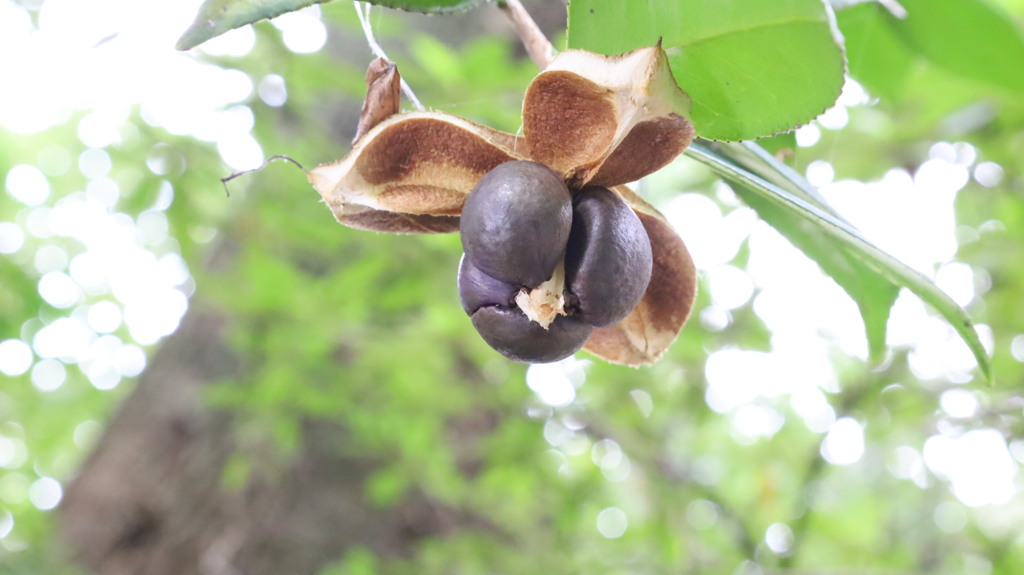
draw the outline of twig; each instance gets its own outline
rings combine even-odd
[[[260,166],[251,169],[235,172],[221,179],[227,197],[231,197],[227,185],[228,182],[240,176],[259,171],[266,167],[271,162],[277,160],[284,160],[292,163],[301,169],[305,172],[306,170],[297,160],[285,155],[276,155],[266,158]]]
[[[519,0],[500,0],[496,3],[514,25],[516,32],[530,56],[540,69],[545,69],[554,58],[555,52],[553,45],[549,41],[523,6]]]
[[[369,20],[372,5],[366,2],[358,1],[354,1],[354,6],[369,47],[375,56],[389,60],[383,49],[376,40],[371,26]],[[400,81],[402,91],[417,110],[424,112],[425,108],[407,83],[403,77]]]

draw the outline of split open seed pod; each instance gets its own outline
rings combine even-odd
[[[663,49],[655,46],[612,57],[574,50],[563,52],[529,85],[524,99],[522,137],[505,133],[441,112],[398,113],[374,122],[345,158],[309,171],[309,179],[339,222],[350,227],[393,233],[438,233],[458,231],[462,203],[479,180],[498,165],[513,160],[529,160],[545,164],[561,176],[572,191],[589,184],[613,188],[640,217],[650,239],[655,262],[651,282],[638,307],[618,325],[595,330],[584,349],[611,362],[635,366],[656,362],[675,339],[688,316],[694,300],[696,281],[694,265],[681,239],[658,211],[621,184],[635,181],[663,167],[687,148],[695,133],[688,117],[690,101],[673,80]]]

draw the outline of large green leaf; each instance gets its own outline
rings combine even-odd
[[[967,313],[929,279],[875,246],[861,235],[855,228],[831,210],[806,182],[787,167],[773,160],[769,154],[760,152],[754,144],[730,144],[695,141],[686,153],[710,168],[733,185],[738,194],[768,222],[819,264],[823,270],[834,278],[858,304],[864,320],[872,357],[879,358],[885,346],[885,331],[890,309],[900,288],[907,288],[933,307],[948,320],[972,351],[985,378],[991,380],[989,358]]]
[[[896,99],[901,95],[915,56],[895,32],[889,22],[891,15],[880,4],[868,2],[837,11],[837,20],[844,37],[850,75],[864,86],[874,95],[892,100]]]
[[[187,50],[230,30],[265,19],[269,19],[316,4],[323,3],[331,0],[206,0],[202,5],[194,21],[178,41],[177,46],[178,50]],[[439,13],[468,8],[481,0],[370,0],[369,4],[425,13]]]
[[[1019,94],[1024,93],[1024,39],[1021,32],[1005,15],[997,12],[982,0],[900,0],[908,14],[903,20],[888,16],[899,35],[913,48],[933,63],[963,76],[1007,89]]]
[[[751,139],[781,132],[810,121],[834,103],[844,82],[844,61],[828,7],[820,0],[790,0],[767,2],[760,0],[654,0],[638,1],[572,0],[569,7],[569,46],[612,55],[662,41],[678,83],[693,99],[692,120],[700,137],[723,140]]]

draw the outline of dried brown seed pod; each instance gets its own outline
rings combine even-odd
[[[509,161],[530,160],[551,168],[574,194],[589,185],[606,187],[623,200],[638,217],[649,238],[653,264],[650,282],[637,307],[618,323],[594,329],[584,349],[608,361],[633,366],[654,363],[664,354],[686,321],[694,301],[696,282],[694,265],[681,239],[658,211],[624,186],[661,168],[686,149],[695,134],[689,119],[690,102],[672,77],[665,52],[657,45],[612,57],[576,50],[564,50],[531,84],[524,95],[522,132],[507,134],[442,112],[413,112],[378,118],[345,158],[310,170],[307,176],[340,223],[352,227],[392,233],[441,233],[458,231],[464,202],[472,189],[490,170]],[[556,266],[553,275],[527,294],[520,290],[516,302],[532,323],[543,322],[540,328],[574,310],[573,294],[564,294],[564,266]]]

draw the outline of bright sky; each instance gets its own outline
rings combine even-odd
[[[247,103],[256,98],[278,107],[287,100],[287,86],[280,76],[255,77],[202,62],[201,53],[245,55],[256,41],[251,28],[242,28],[187,54],[174,51],[173,44],[193,19],[200,1],[48,0],[40,5],[36,30],[25,8],[8,0],[0,0],[0,53],[18,56],[0,60],[0,126],[14,137],[73,122],[85,151],[79,154],[57,145],[42,150],[34,162],[19,164],[1,176],[8,203],[0,222],[0,257],[12,257],[36,269],[40,296],[67,315],[44,326],[30,319],[32,338],[0,341],[0,372],[12,377],[28,373],[41,395],[62,387],[69,369],[81,369],[95,387],[108,390],[141,372],[147,360],[143,349],[176,330],[194,286],[184,260],[176,253],[164,213],[178,192],[166,181],[156,204],[135,218],[116,211],[121,191],[109,174],[117,168],[106,149],[132,137],[137,128],[128,121],[134,109],[153,127],[214,143],[229,169],[246,169],[262,163],[263,151],[250,132],[256,120]],[[692,319],[713,332],[730,326],[733,310],[750,302],[773,333],[769,352],[734,349],[713,350],[706,363],[707,405],[731,418],[737,440],[747,442],[774,435],[791,416],[770,399],[784,398],[805,426],[822,436],[821,454],[834,465],[857,465],[865,450],[863,423],[837,415],[826,398],[837,391],[837,377],[828,358],[836,352],[866,358],[866,344],[857,308],[841,289],[722,186],[715,199],[683,191],[663,209],[689,245],[713,302]],[[994,163],[977,164],[975,151],[966,144],[936,143],[927,162],[914,173],[895,168],[878,182],[837,181],[828,162],[814,162],[805,174],[866,236],[935,280],[962,305],[975,298],[980,273],[953,259],[957,245],[953,199],[970,178],[991,187],[1002,174]],[[981,429],[963,433],[948,425],[919,448],[906,445],[891,455],[893,473],[924,486],[929,481],[924,469],[949,483],[954,494],[968,506],[1006,503],[1018,493],[1013,483],[1024,448],[1010,450],[998,431]],[[910,367],[921,379],[967,383],[973,377],[974,361],[955,333],[912,296],[900,296],[889,325],[890,344],[911,346]],[[578,388],[584,384],[586,361],[571,358],[560,363],[530,368],[526,382],[554,412],[574,404]],[[630,475],[629,456],[610,443],[581,446],[577,433],[554,420],[544,434],[556,449],[592,449],[595,462],[611,481]],[[298,55],[318,51],[328,37],[316,7],[274,20],[287,47]],[[850,81],[838,106],[797,133],[801,147],[815,144],[823,131],[843,128],[850,108],[868,104],[863,90]],[[966,387],[944,391],[941,404],[945,419],[962,422],[978,409],[978,398]],[[42,510],[59,503],[62,486],[55,478],[40,476],[28,480],[26,496]],[[626,512],[613,506],[599,513],[596,528],[608,538],[620,537],[629,527]],[[29,457],[20,438],[0,435],[0,467],[17,468]],[[88,184],[69,195],[55,193],[48,179],[71,170],[78,170]],[[168,149],[153,149],[146,167],[159,176],[171,171]],[[788,527],[780,523],[769,528],[765,540],[772,549],[786,547]],[[643,413],[658,409],[657,399],[639,389],[632,395]],[[730,264],[745,239],[750,245],[749,267],[744,270]],[[0,543],[14,527],[10,515],[0,514]],[[71,237],[85,248],[72,252],[63,248]],[[667,170],[693,170],[685,160]],[[915,221],[914,234],[903,230],[905,221]],[[124,325],[130,338],[114,335]],[[343,2],[325,9],[344,10]],[[695,518],[708,515],[695,507]]]

